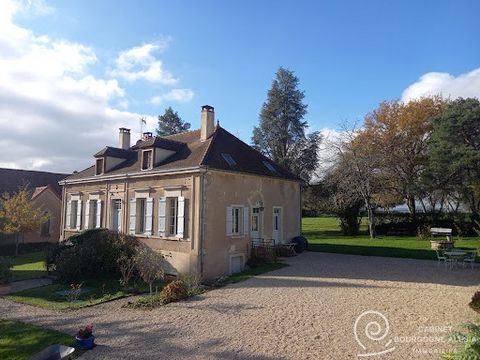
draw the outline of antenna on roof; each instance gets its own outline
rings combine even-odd
[[[143,131],[143,127],[144,123],[146,126],[146,121],[145,117],[141,117],[139,120],[140,124],[140,138],[142,137]]]

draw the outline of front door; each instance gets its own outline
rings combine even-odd
[[[111,230],[117,231],[120,232],[121,230],[121,200],[117,199],[112,201],[112,217]]]
[[[274,207],[273,210],[273,227],[272,236],[275,242],[275,244],[280,244],[282,241],[282,208],[278,207]]]
[[[260,208],[258,207],[253,207],[252,209],[251,224],[251,237],[253,241],[261,239],[262,235],[262,226]]]

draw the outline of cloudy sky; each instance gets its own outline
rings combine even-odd
[[[252,127],[258,123],[258,114],[275,72],[280,65],[290,68],[299,76],[309,107],[307,118],[313,130],[333,131],[344,121],[358,121],[382,100],[399,98],[406,100],[424,95],[440,94],[451,97],[480,97],[480,29],[477,18],[480,8],[479,1],[292,1],[259,2],[255,1],[96,1],[0,0],[0,166],[70,172],[91,165],[93,154],[105,145],[116,145],[118,126],[131,127],[135,138],[139,135],[139,119],[144,116],[147,120],[146,130],[154,130],[156,117],[170,105],[195,128],[199,126],[199,111],[202,104],[214,105],[221,125],[249,143]]]

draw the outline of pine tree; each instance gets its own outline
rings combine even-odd
[[[166,136],[184,132],[190,129],[191,124],[187,122],[183,122],[176,111],[175,111],[170,107],[168,107],[163,114],[158,117],[158,127],[156,131],[158,136]]]
[[[310,180],[317,166],[318,160],[318,148],[322,138],[317,131],[306,135],[307,123],[304,119],[307,109],[307,105],[303,103],[304,92],[298,89],[299,81],[292,71],[280,67],[277,72],[271,88],[268,92],[267,99],[262,107],[259,126],[254,128],[252,138],[253,146],[262,153],[300,177],[306,181]]]

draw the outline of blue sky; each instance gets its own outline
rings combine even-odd
[[[480,75],[475,72],[480,66],[479,25],[480,1],[185,1],[33,1],[35,6],[22,5],[25,11],[17,11],[10,20],[38,37],[45,35],[52,41],[63,41],[88,47],[97,59],[85,65],[81,76],[90,75],[96,79],[116,81],[122,95],[108,96],[106,102],[108,106],[133,114],[159,115],[166,106],[171,106],[194,127],[198,127],[200,106],[204,104],[214,105],[222,126],[249,142],[253,125],[258,124],[258,114],[274,75],[280,65],[295,71],[306,94],[305,100],[309,107],[307,117],[312,129],[336,128],[341,122],[360,120],[382,100],[413,97],[438,92],[453,96],[477,96]],[[163,75],[154,80],[148,79],[148,74],[132,78],[118,71],[118,60],[122,52],[150,44],[156,47],[149,54],[151,62],[160,61]],[[133,128],[138,126],[133,116],[122,118]],[[175,97],[164,96],[175,89],[183,90]],[[48,163],[36,167],[52,169],[56,164]]]

